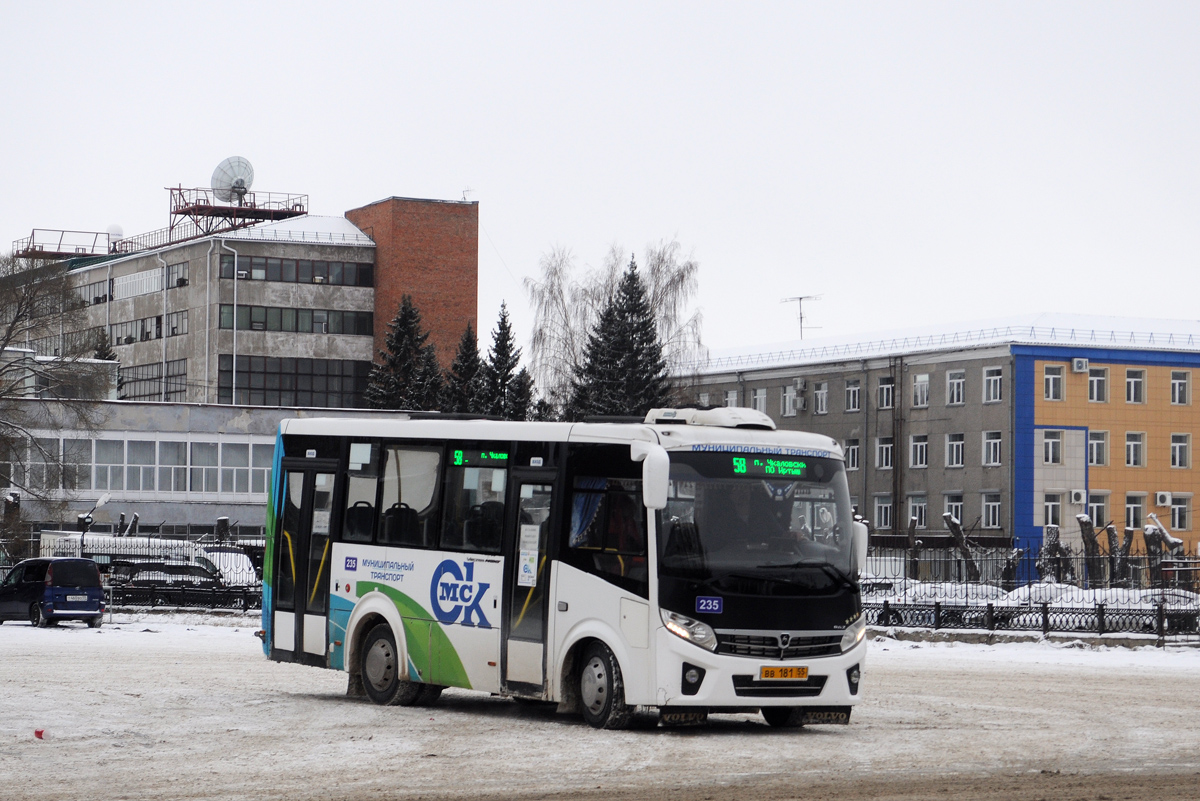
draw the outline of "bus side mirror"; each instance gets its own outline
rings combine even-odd
[[[660,510],[666,507],[667,501],[670,464],[667,452],[661,445],[644,441],[633,441],[631,445],[631,460],[643,463],[643,504],[648,509]]]
[[[869,537],[869,533],[867,525],[861,522],[856,521],[852,523],[853,535],[853,543],[857,570],[860,575],[865,572]]]

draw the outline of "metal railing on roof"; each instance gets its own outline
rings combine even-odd
[[[713,372],[728,369],[871,357],[958,347],[977,347],[989,344],[1010,343],[1049,344],[1074,344],[1098,347],[1165,349],[1200,349],[1200,333],[1144,332],[1109,330],[1090,328],[1021,326],[1012,325],[924,335],[915,334],[862,342],[821,345],[805,348],[714,358],[684,365],[681,372]]]
[[[344,232],[334,232],[268,228],[249,228],[239,231],[234,237],[241,239],[254,239],[309,242],[318,243],[350,244],[371,246],[375,244],[372,239],[364,234]]]

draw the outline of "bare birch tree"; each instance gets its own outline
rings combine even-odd
[[[549,402],[561,409],[570,391],[571,381],[582,361],[589,334],[616,292],[627,263],[626,249],[614,244],[606,254],[599,268],[589,270],[579,279],[575,278],[575,257],[569,249],[557,245],[540,259],[541,279],[525,279],[525,288],[535,315],[530,347],[531,368],[537,384]],[[699,264],[691,256],[684,257],[679,242],[665,240],[646,248],[643,277],[669,374],[676,377],[686,365],[694,363],[707,355],[701,340],[702,314],[690,306],[698,286]]]

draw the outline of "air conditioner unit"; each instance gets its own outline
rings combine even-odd
[[[244,270],[237,270],[237,278],[244,279],[248,277],[248,272]]]
[[[806,378],[800,377],[802,378],[796,378],[794,381],[795,388],[800,391],[805,391],[807,384]]]
[[[1070,504],[1081,506],[1085,504],[1087,499],[1087,494],[1085,490],[1070,490]]]
[[[1089,363],[1087,358],[1072,358],[1072,373],[1087,373],[1089,368]]]
[[[176,284],[177,287],[183,287],[188,286],[189,282],[187,278],[181,277],[177,279]]]
[[[1157,491],[1155,494],[1155,505],[1159,507],[1170,507],[1172,504],[1172,492]]]
[[[796,409],[799,411],[807,411],[807,398],[802,396],[796,398]]]
[[[322,284],[326,282],[326,277],[322,276],[313,276],[313,283],[318,284]]]
[[[103,303],[106,299],[105,296],[95,296],[93,299],[93,304],[96,305]]]
[[[135,339],[133,336],[126,336],[123,341],[126,345],[134,343]]]
[[[174,326],[171,329],[171,331],[170,335],[173,336],[178,335],[179,331],[178,332],[178,327]]]

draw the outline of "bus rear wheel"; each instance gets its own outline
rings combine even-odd
[[[803,708],[797,707],[763,707],[760,711],[767,723],[774,728],[798,728],[802,726],[803,714]]]
[[[403,679],[399,653],[391,627],[385,623],[375,626],[367,635],[362,646],[361,657],[363,688],[369,699],[380,705],[395,705],[410,706],[416,703],[422,691],[423,685]]]
[[[585,649],[579,680],[579,696],[585,720],[595,728],[614,729],[626,728],[632,720],[634,708],[625,703],[623,681],[619,665],[612,651],[602,643],[594,642]]]

